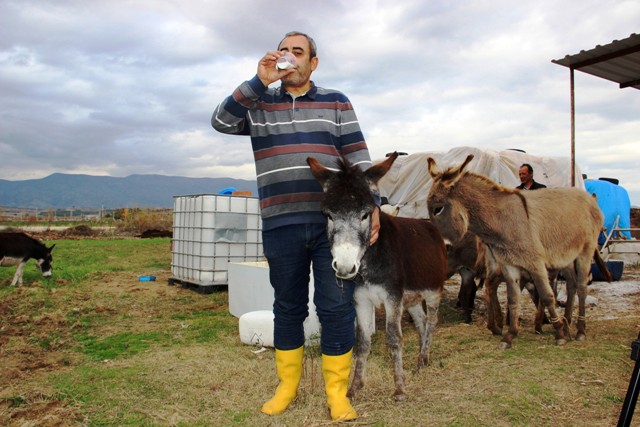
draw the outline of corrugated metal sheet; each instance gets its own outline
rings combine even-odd
[[[561,59],[552,60],[552,62],[561,65],[618,83],[621,88],[632,87],[640,90],[640,35],[633,33],[628,38],[621,40],[617,40],[605,45],[598,45],[594,48],[586,51],[582,50],[579,54],[568,55]]]

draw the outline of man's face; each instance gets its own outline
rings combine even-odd
[[[310,47],[308,41],[304,36],[297,35],[285,38],[281,43],[279,47],[279,51],[290,52],[295,56],[297,65],[294,71],[281,79],[282,83],[286,86],[293,87],[303,87],[309,83],[311,74],[317,67],[318,61],[318,57],[310,58]]]
[[[519,177],[522,184],[526,183],[530,181],[533,177],[533,173],[530,173],[527,167],[525,166],[526,167],[521,167],[519,170]]]

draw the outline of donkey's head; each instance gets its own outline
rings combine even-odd
[[[51,277],[53,272],[52,261],[53,261],[52,256],[52,251],[55,246],[55,244],[48,248],[43,244],[39,254],[36,259],[36,263],[38,267],[42,273],[44,277]]]
[[[457,244],[464,236],[467,232],[469,225],[469,213],[459,199],[455,194],[456,186],[463,175],[464,177],[464,169],[474,157],[471,153],[460,166],[449,168],[443,171],[439,169],[434,159],[430,157],[427,160],[429,172],[433,180],[433,183],[428,196],[427,202],[429,217],[432,222],[438,229],[446,241],[451,244]]]
[[[362,258],[369,245],[371,226],[371,217],[376,205],[373,196],[373,191],[377,192],[377,182],[389,169],[397,157],[397,153],[393,153],[385,160],[363,172],[359,167],[349,164],[346,159],[338,160],[338,169],[329,169],[320,164],[315,158],[309,157],[307,161],[315,178],[320,182],[325,193],[321,206],[322,211],[327,219],[327,233],[331,246],[331,252],[333,259],[332,265],[337,277],[344,279],[351,279],[358,273]]]

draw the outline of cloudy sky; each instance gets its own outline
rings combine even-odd
[[[636,0],[549,0],[527,1],[487,0],[347,0],[299,1],[201,0],[195,1],[1,0],[0,5],[0,179],[17,180],[41,178],[55,172],[119,176],[151,173],[177,176],[256,178],[248,138],[217,134],[209,125],[214,106],[256,72],[257,62],[266,51],[275,49],[283,34],[293,29],[308,32],[318,43],[320,64],[312,79],[319,85],[344,91],[354,105],[374,160],[391,151],[445,151],[461,145],[499,150],[517,147],[537,156],[570,156],[570,109],[569,70],[550,61],[640,32],[640,2]],[[619,88],[615,83],[576,72],[576,159],[582,171],[592,177],[617,177],[628,191],[634,205],[640,205],[640,90]]]

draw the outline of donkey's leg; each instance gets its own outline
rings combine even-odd
[[[500,349],[507,349],[511,348],[513,339],[518,336],[519,324],[519,298],[520,296],[519,273],[516,269],[509,267],[504,267],[503,272],[506,280],[507,288],[507,299],[509,318],[509,326],[507,334],[503,338],[500,344]]]
[[[412,318],[418,332],[420,343],[420,347],[418,361],[416,371],[426,364],[426,363],[422,358],[424,347],[427,339],[426,335],[427,331],[426,327],[427,323],[427,318],[423,307],[422,298],[419,303],[407,307],[407,310],[410,314]]]
[[[370,353],[371,345],[371,337],[375,329],[375,306],[366,296],[366,291],[362,291],[360,287],[356,287],[354,294],[357,320],[356,335],[356,341],[354,350],[355,364],[354,374],[352,382],[347,394],[349,398],[355,398],[356,393],[363,387],[365,383],[366,367],[367,359]]]
[[[424,340],[421,341],[420,352],[418,363],[418,369],[422,366],[427,366],[429,362],[429,353],[433,335],[438,319],[439,307],[442,295],[441,291],[425,291],[424,293],[427,310],[426,321],[426,330],[424,336]]]
[[[545,307],[541,302],[536,288],[534,283],[529,280],[527,280],[525,284],[523,279],[524,286],[527,290],[535,307],[536,307],[535,324],[534,329],[537,334],[542,334],[542,324],[544,323],[545,315]]]
[[[485,291],[486,295],[487,315],[487,327],[495,335],[501,336],[503,325],[503,315],[497,295],[497,289],[499,285],[503,280],[499,265],[496,260],[491,251],[487,250],[484,253],[485,279],[486,287]],[[479,248],[483,247],[487,248],[483,243]]]
[[[536,312],[534,325],[534,329],[537,334],[542,334],[542,326],[545,315],[545,310],[544,306],[541,302],[539,297],[537,291],[532,283],[527,283],[525,286],[530,296],[533,303],[536,308]]]
[[[403,340],[401,326],[403,307],[402,300],[396,300],[388,294],[384,302],[386,318],[386,328],[387,342],[391,355],[392,360],[394,367],[394,376],[395,388],[394,397],[398,400],[403,400],[406,398],[405,387],[405,379],[403,367]]]
[[[421,341],[422,343],[422,338],[425,333],[426,315],[423,306],[423,301],[421,298],[419,302],[406,307],[407,310],[411,316],[413,322],[418,332]]]
[[[557,297],[558,293],[558,280],[559,270],[553,269],[548,272],[549,281],[555,300],[556,305],[558,305]],[[543,311],[542,312],[542,324],[549,324],[551,323],[545,311],[544,312],[544,307],[539,298],[536,289],[536,295],[538,299],[539,310]]]
[[[550,320],[555,329],[556,345],[564,345],[566,342],[564,331],[564,322],[558,315],[556,307],[556,302],[554,294],[549,282],[548,271],[542,266],[536,271],[530,271],[532,279],[535,284],[541,303],[546,307],[550,317]]]
[[[578,312],[577,327],[576,340],[580,341],[586,339],[586,299],[588,291],[588,283],[591,266],[591,258],[581,257],[576,261],[576,285],[578,297]]]
[[[463,311],[465,323],[471,323],[475,297],[477,289],[474,276],[474,272],[465,267],[458,270],[461,277],[461,285],[458,297],[459,303]]]
[[[562,270],[563,277],[565,278],[566,286],[566,300],[564,314],[564,332],[567,339],[571,339],[570,330],[570,326],[572,322],[572,316],[574,304],[577,285],[576,281],[577,277],[575,273],[575,268],[573,263],[572,266],[566,268]]]
[[[502,311],[497,294],[498,287],[501,282],[501,277],[494,275],[489,275],[485,282],[486,307],[487,317],[487,328],[492,331],[493,335],[500,336],[502,335],[503,322],[504,322]]]
[[[12,286],[16,286],[16,282],[20,287],[23,283],[23,270],[26,263],[27,262],[23,261],[19,263],[13,279],[11,285]]]

